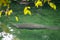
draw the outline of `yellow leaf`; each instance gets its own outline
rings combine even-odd
[[[7,6],[7,4],[6,0],[1,0],[1,2],[5,5],[3,6]]]
[[[51,6],[50,7],[54,9],[55,11],[56,9],[56,5],[53,3],[51,2],[47,3]]]
[[[7,7],[10,8],[10,5],[8,3]]]
[[[2,14],[2,11],[0,11],[0,18]]]
[[[8,15],[12,15],[10,14],[14,11],[10,10],[8,11]]]
[[[9,14],[8,13],[8,11],[5,11],[5,15]]]
[[[16,21],[19,21],[19,19],[16,15],[15,17]]]
[[[24,10],[24,15],[28,15],[27,14],[31,15],[31,11],[28,9],[30,9],[29,5],[28,7],[25,7]]]
[[[46,0],[44,0],[44,3],[48,1]]]
[[[38,0],[37,1],[37,3],[35,0],[35,5],[38,9],[38,6],[43,6],[43,5],[42,1]]]
[[[12,10],[8,10],[4,13],[9,16],[10,16],[13,11]]]
[[[4,4],[4,6],[7,6],[7,4]]]

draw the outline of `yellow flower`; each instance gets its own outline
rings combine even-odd
[[[35,0],[35,5],[38,9],[38,6],[43,6],[42,1],[38,0],[37,3]]]
[[[48,2],[49,6],[55,10],[56,10],[56,5],[54,3],[50,2],[49,3]]]
[[[0,11],[0,18],[2,14],[2,11]]]
[[[24,15],[28,15],[27,14],[31,15],[31,11],[27,9],[30,9],[29,5],[28,7],[25,7],[24,10]]]
[[[19,19],[16,15],[15,17],[16,21],[19,21]]]

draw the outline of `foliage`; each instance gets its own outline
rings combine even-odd
[[[2,6],[6,7],[7,5],[7,8],[3,10],[0,10],[0,18],[5,17],[7,18],[5,19],[9,19],[9,17],[13,12],[13,11],[10,7],[10,0],[1,0],[0,3],[0,9]],[[44,3],[45,5],[46,1],[47,3],[52,9],[56,10],[56,5],[52,2],[50,1],[52,0],[42,0],[44,1],[40,0],[36,0],[33,2],[36,7],[39,8],[41,6],[42,7]],[[24,15],[28,15],[26,14],[32,15],[32,12],[30,11],[31,7],[29,6],[25,6],[24,10],[22,11],[24,11]],[[19,21],[19,17],[15,16],[17,23]],[[6,28],[5,30],[6,27],[1,27],[2,29],[6,31]],[[3,11],[4,13],[6,15],[3,15]],[[0,23],[4,24],[2,22]],[[29,1],[30,0],[28,0],[28,1]],[[3,25],[3,26],[4,26],[5,25]],[[7,28],[7,29],[8,29],[9,28]]]
[[[0,0],[0,6],[3,6],[1,5],[6,6],[10,3],[10,0]]]
[[[42,6],[44,5],[42,4],[47,2],[50,7],[55,10],[56,10],[56,5],[55,4],[50,1],[52,0],[42,0],[44,1],[40,0],[35,0],[35,2],[34,3],[37,8],[40,6]],[[7,15],[11,15],[12,11],[13,13],[12,9],[10,9],[9,1],[11,0],[8,0],[4,1],[6,0],[2,0],[0,1],[1,3],[0,2],[1,6],[3,2],[5,6],[6,5],[8,8],[4,10],[6,10],[5,13]],[[25,6],[24,11],[24,15],[28,15],[27,14],[31,15],[32,14],[30,10],[27,10],[31,8],[30,6]],[[3,11],[1,9],[0,14],[0,18],[1,16]]]
[[[6,4],[6,6],[3,5],[5,7],[7,6],[7,8],[5,9],[0,10],[0,20],[2,19],[3,21],[0,21],[1,22],[1,25],[0,25],[3,31],[5,31],[5,32],[10,32],[9,28],[7,26],[6,23],[8,24],[7,22],[9,22],[9,20],[13,20],[15,24],[15,21],[20,22],[22,21],[27,23],[27,22],[30,22],[30,23],[33,22],[33,23],[42,23],[42,22],[45,23],[45,22],[48,22],[48,24],[51,23],[52,25],[53,23],[51,23],[51,22],[55,22],[60,20],[56,20],[56,19],[59,19],[56,17],[56,19],[54,19],[56,14],[57,14],[52,12],[52,11],[56,10],[56,5],[52,1],[47,1],[47,0],[41,1],[41,5],[44,5],[44,3],[48,2],[47,3],[52,9],[55,9],[51,11],[50,13],[49,12],[50,10],[47,11],[47,10],[44,9],[43,11],[41,11],[42,9],[39,8],[40,7],[40,5],[38,5],[33,8],[37,8],[37,11],[36,11],[36,9],[33,10],[29,10],[32,9],[32,7],[29,6],[24,6],[23,10],[24,9],[23,12],[21,11],[22,10],[21,8],[19,9],[19,7],[14,8],[14,7],[18,5],[16,5],[13,7],[14,9],[9,8],[12,6],[8,4]],[[41,39],[41,40],[47,40],[47,39],[52,40],[52,39],[54,40],[56,39],[59,40],[58,36],[57,36],[57,33],[55,31],[53,31],[52,32],[47,30],[47,31],[43,30],[40,29],[40,31],[39,32],[35,30],[33,32],[32,30],[27,30],[27,31],[24,30],[25,31],[21,30],[21,32],[20,33],[18,31],[20,31],[20,30],[15,31],[16,29],[14,30],[16,35],[19,36],[20,35],[19,39],[20,38],[20,40],[28,40],[29,39],[29,40],[40,40]],[[14,38],[14,40],[19,40],[18,38]],[[45,38],[45,34],[49,37]],[[29,16],[26,14],[33,15],[33,16]],[[14,14],[14,10],[17,10]],[[18,19],[21,17],[21,20]],[[54,19],[55,21],[52,20],[50,19]],[[3,11],[5,15],[3,15]],[[54,17],[52,17],[53,15],[54,14]],[[15,18],[15,21],[14,20],[13,18]],[[24,14],[24,15],[21,15],[21,14]],[[38,37],[38,35],[41,37]],[[50,3],[52,3],[51,5]],[[16,12],[18,12],[17,14]],[[40,12],[42,12],[42,13],[40,13]],[[45,14],[44,12],[46,12]],[[39,13],[41,14],[39,15]],[[35,14],[37,14],[36,16]],[[42,16],[44,16],[43,18]],[[12,33],[14,33],[13,31]],[[34,36],[33,34],[35,34]],[[57,38],[55,36],[57,36]],[[35,37],[37,38],[35,39]],[[37,0],[36,0],[37,3]],[[39,12],[39,13],[36,12]],[[34,2],[35,3],[35,1]],[[45,2],[43,3],[43,2]],[[39,6],[37,7],[37,6]],[[16,8],[18,8],[16,9]],[[20,10],[18,11],[18,10]],[[26,11],[24,12],[24,11]],[[16,13],[16,15],[15,14]],[[21,13],[19,14],[19,13]],[[48,15],[48,14],[50,14]],[[18,15],[20,15],[18,16]],[[5,18],[5,17],[7,17]],[[5,20],[7,20],[5,21]],[[45,20],[43,21],[43,20]],[[44,22],[44,21],[46,21]],[[50,21],[52,21],[50,22]],[[4,22],[6,22],[4,23]],[[55,24],[57,24],[55,23]],[[59,31],[57,30],[57,31]],[[47,32],[49,32],[47,33]],[[58,33],[60,33],[58,32]],[[54,6],[53,5],[54,5]],[[1,6],[2,7],[2,6]],[[22,6],[21,6],[22,7]],[[42,6],[41,6],[42,7]],[[33,11],[33,12],[32,11]],[[33,13],[34,12],[34,13]],[[34,15],[33,15],[34,14]],[[24,16],[25,15],[25,16]],[[38,15],[39,15],[39,16]],[[37,16],[37,17],[36,17]],[[52,18],[51,17],[52,17]],[[2,18],[3,18],[3,19]],[[10,18],[11,18],[11,19]],[[31,20],[31,21],[30,21]],[[48,20],[48,21],[47,21]],[[12,21],[11,21],[12,22]],[[38,21],[38,22],[37,22]],[[15,28],[15,27],[14,27]],[[23,31],[23,32],[22,31]],[[41,32],[40,32],[41,31]],[[22,33],[21,33],[22,32]],[[54,34],[53,34],[54,33]],[[21,35],[20,35],[21,34]],[[33,36],[32,35],[33,35]],[[53,36],[52,36],[53,35]]]

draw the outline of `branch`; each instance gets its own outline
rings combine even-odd
[[[10,25],[21,29],[44,29],[55,30],[60,30],[60,27],[54,26],[49,26],[38,24],[28,23],[24,23],[22,24],[14,24]]]

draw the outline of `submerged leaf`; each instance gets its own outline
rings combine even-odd
[[[10,32],[8,27],[4,24],[1,24],[1,26],[2,30],[8,33]]]

